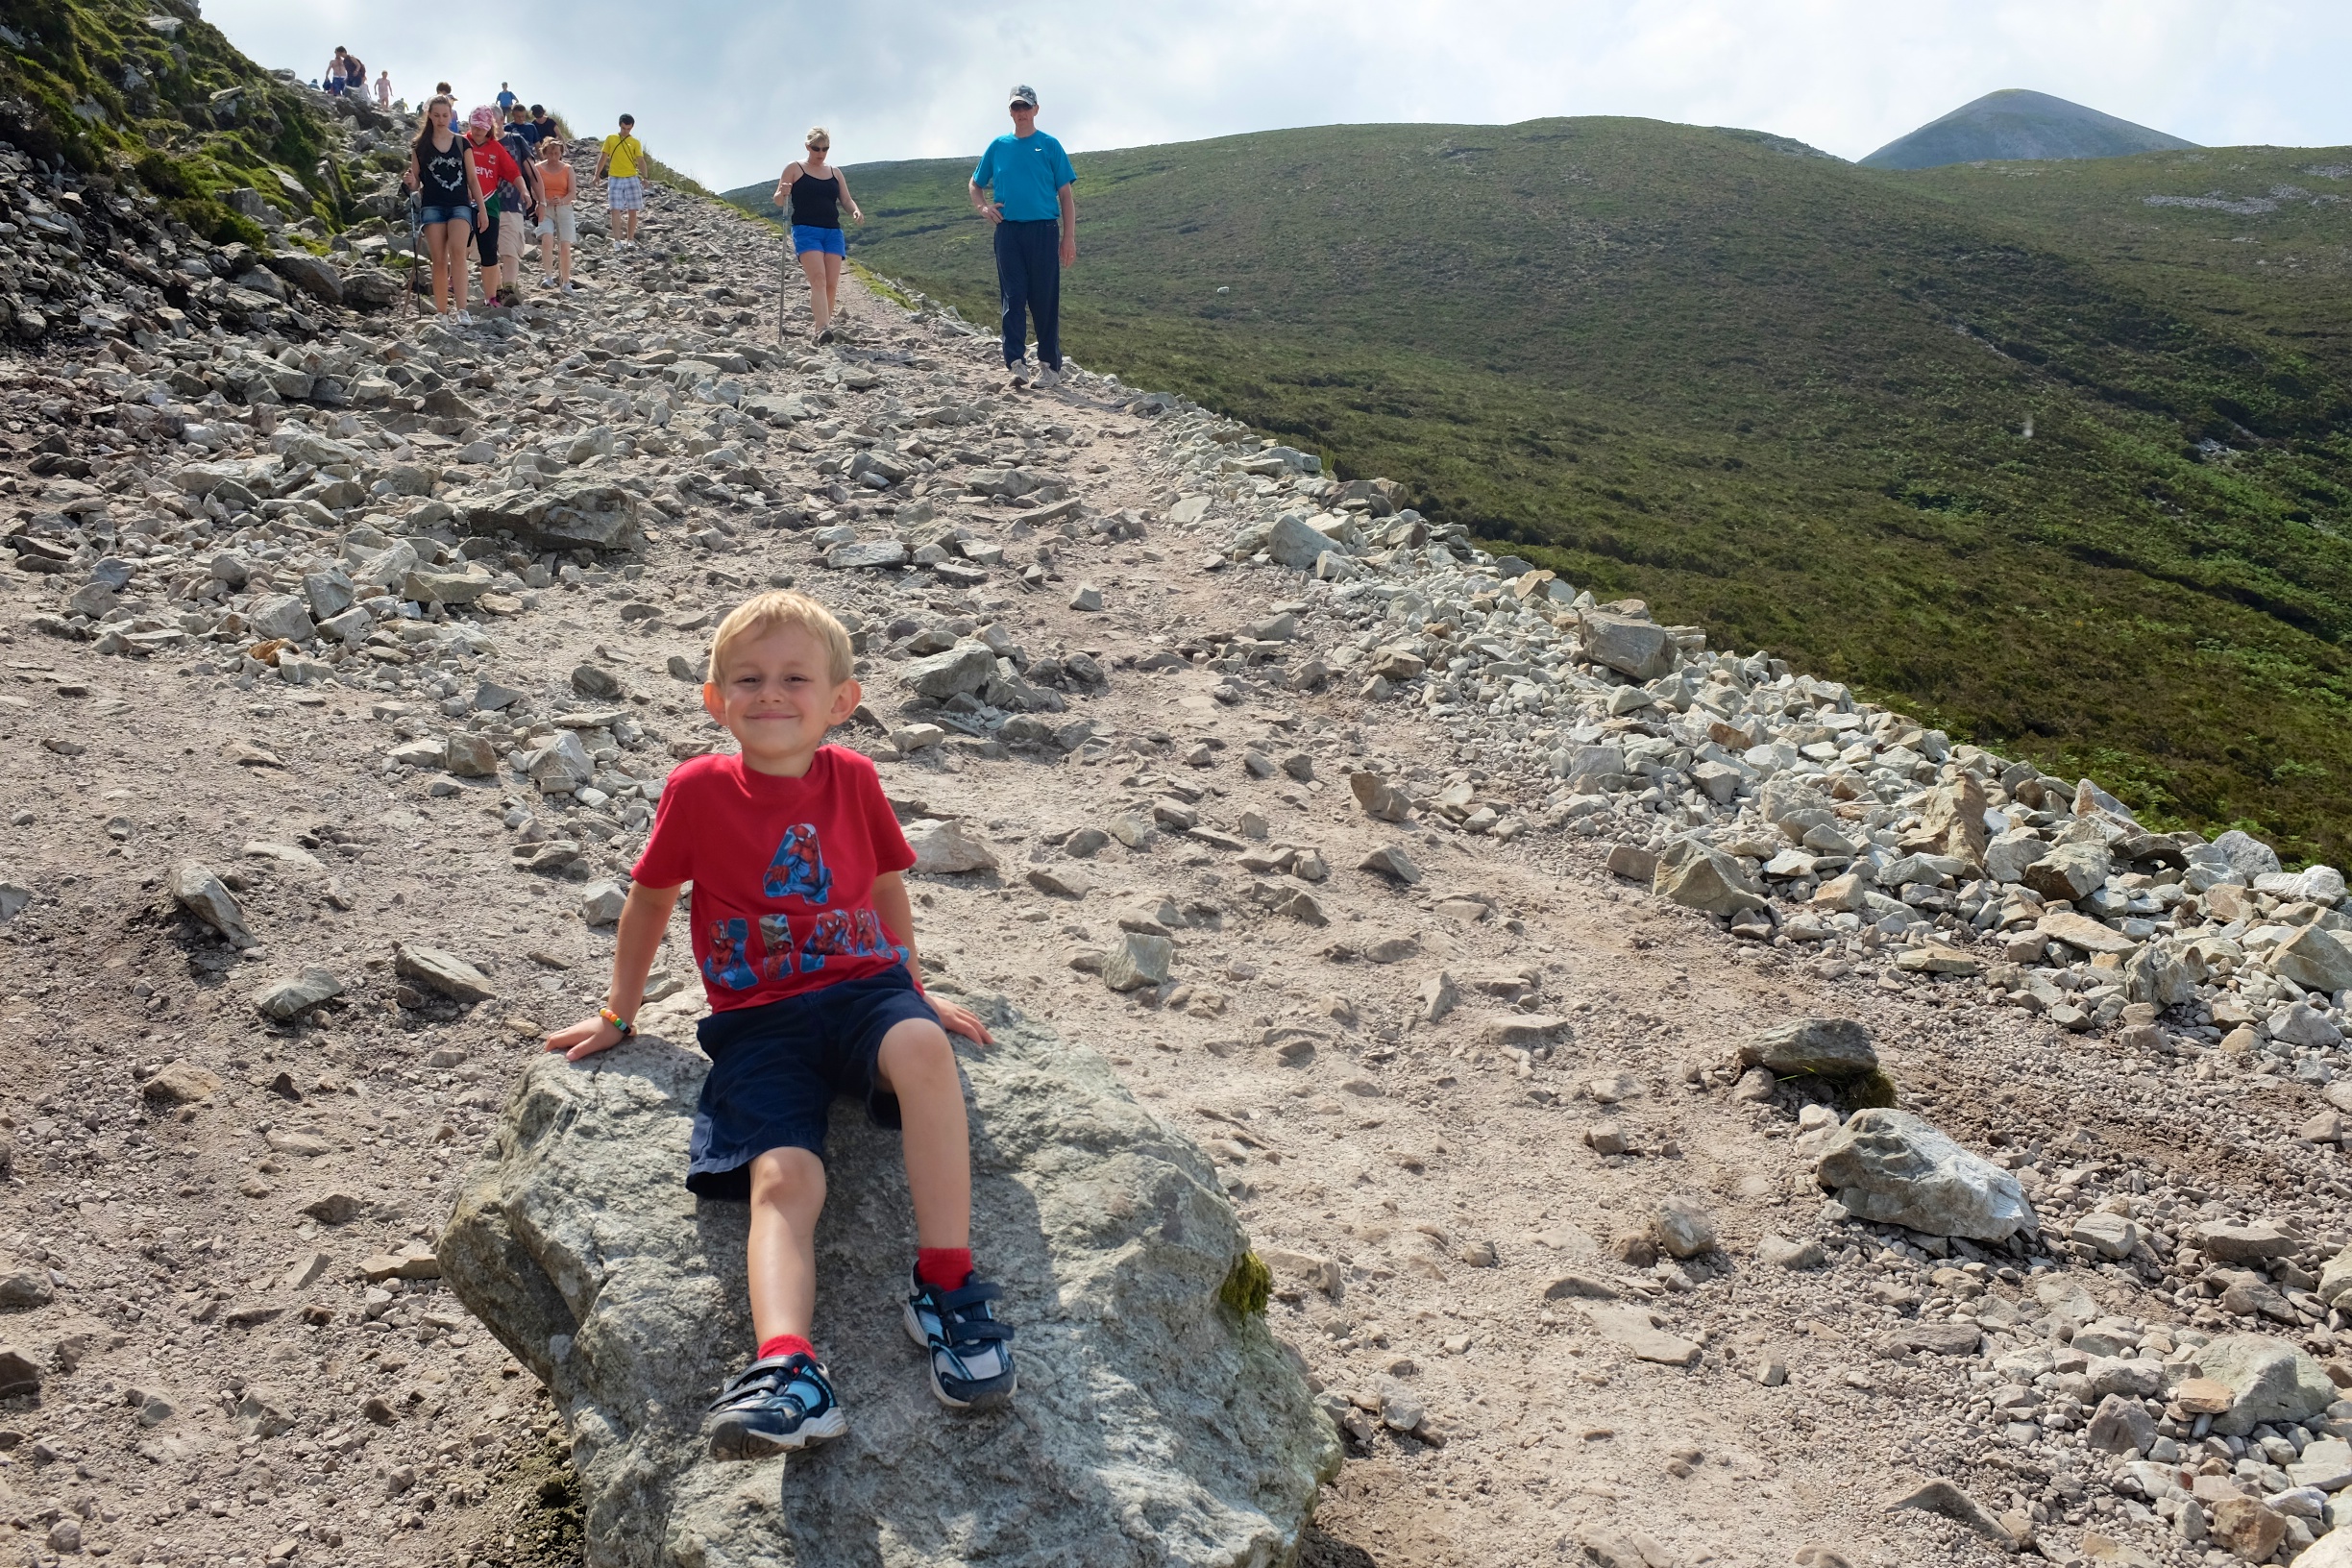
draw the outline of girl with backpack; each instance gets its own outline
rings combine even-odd
[[[472,231],[482,214],[483,200],[476,165],[465,137],[453,130],[453,105],[448,97],[434,97],[427,107],[425,128],[414,144],[404,183],[418,200],[420,226],[429,259],[436,313],[449,314],[453,282],[454,306],[463,320],[466,301],[465,250]]]

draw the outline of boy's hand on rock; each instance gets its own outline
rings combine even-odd
[[[929,997],[943,1028],[952,1034],[961,1035],[983,1045],[992,1043],[992,1038],[978,1017],[965,1007],[940,997]]]
[[[570,1062],[576,1062],[608,1049],[620,1042],[623,1037],[619,1031],[599,1017],[592,1017],[547,1037],[545,1047],[548,1051],[563,1051]]]

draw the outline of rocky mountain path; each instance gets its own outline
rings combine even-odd
[[[773,231],[657,186],[644,249],[584,241],[586,291],[476,325],[348,317],[349,396],[223,408],[208,453],[145,448],[74,414],[138,349],[6,366],[70,412],[12,423],[12,500],[82,533],[31,534],[0,581],[0,1113],[12,1136],[0,1250],[0,1535],[41,1562],[107,1550],[123,1562],[496,1563],[573,1560],[554,1423],[517,1365],[438,1286],[429,1241],[538,1034],[594,1007],[610,964],[610,908],[671,761],[723,742],[695,700],[709,626],[749,591],[790,581],[832,603],[860,634],[867,709],[838,738],[874,755],[920,849],[918,938],[942,989],[995,997],[1110,1057],[1144,1105],[1209,1149],[1276,1286],[1267,1309],[1350,1439],[1305,1555],[1311,1563],[1898,1564],[1996,1560],[2028,1540],[2055,1561],[2203,1561],[2216,1546],[2150,1511],[2081,1440],[2094,1390],[2050,1327],[2113,1320],[2152,1357],[2175,1348],[2164,1326],[2260,1321],[2140,1252],[1948,1241],[1827,1209],[1812,1162],[1849,1107],[1831,1080],[1742,1076],[1744,1041],[1807,1017],[1859,1021],[1901,1105],[2011,1166],[2048,1216],[2104,1210],[2155,1226],[2277,1215],[2304,1250],[2340,1245],[2345,1189],[2334,1144],[2298,1140],[2318,1091],[2183,1041],[2122,1044],[1991,1003],[1974,978],[1899,969],[1872,940],[1751,940],[1617,875],[1523,751],[1297,656],[1347,646],[1364,623],[1344,580],[1229,554],[1233,529],[1307,473],[1215,421],[1090,374],[1051,391],[1009,388],[993,344],[936,307],[851,286],[845,342],[777,347]],[[282,627],[257,597],[211,631],[78,637],[66,604],[105,557],[129,569],[83,609],[268,591],[308,597]],[[522,497],[623,490],[649,526],[612,551],[564,544]],[[335,595],[306,585],[339,559],[351,602],[394,601],[331,638]],[[699,988],[674,926],[664,1018],[682,1021]],[[272,498],[252,460],[276,451],[314,466]],[[2322,1352],[2334,1318],[2283,1314]],[[1963,1490],[1888,1509],[1936,1476]],[[451,526],[497,514],[508,540]]]

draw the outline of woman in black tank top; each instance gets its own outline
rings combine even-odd
[[[830,323],[836,315],[842,267],[845,252],[840,222],[841,208],[845,206],[853,221],[863,224],[863,214],[849,192],[845,176],[828,164],[829,134],[821,127],[812,127],[805,140],[807,159],[785,166],[772,200],[781,208],[789,199],[793,246],[809,282],[814,341],[821,344],[831,340]]]
[[[453,129],[453,102],[446,96],[436,96],[427,107],[425,129],[414,144],[404,183],[418,198],[421,233],[429,258],[436,313],[450,313],[453,280],[455,306],[462,314],[466,302],[465,254],[483,201],[467,138]]]

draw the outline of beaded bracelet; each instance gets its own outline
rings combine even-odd
[[[602,1021],[616,1028],[625,1041],[636,1032],[633,1022],[622,1018],[615,1011],[608,1007],[600,1008],[600,1016]]]

